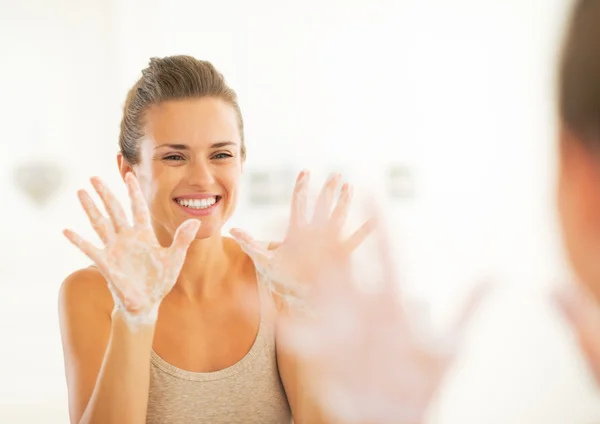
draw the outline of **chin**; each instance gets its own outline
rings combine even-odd
[[[216,235],[221,235],[221,231],[222,225],[219,225],[211,223],[206,223],[202,220],[202,224],[196,235],[195,239],[197,240],[210,238]]]

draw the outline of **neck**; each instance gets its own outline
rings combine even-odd
[[[189,298],[201,298],[212,295],[222,284],[223,279],[229,268],[230,257],[227,253],[224,238],[219,234],[207,238],[194,240],[187,251],[186,259],[180,273],[176,284],[172,290]]]

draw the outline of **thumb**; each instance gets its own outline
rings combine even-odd
[[[441,365],[446,366],[455,358],[462,346],[467,327],[471,321],[482,301],[490,291],[492,284],[486,281],[478,284],[470,291],[464,304],[448,329],[440,332],[436,331],[417,333],[416,342],[429,353],[442,360]],[[414,324],[412,321],[411,326],[414,330]]]
[[[468,325],[471,321],[481,303],[497,285],[493,282],[485,279],[483,282],[476,284],[467,297],[466,301],[459,314],[456,320],[453,324],[450,331],[450,338],[454,340],[454,344],[457,346],[461,343]]]
[[[230,230],[230,233],[232,236],[238,243],[244,252],[250,256],[254,261],[264,262],[270,258],[273,254],[268,249],[268,247],[264,246],[244,231],[240,229],[235,228]]]
[[[201,224],[200,220],[193,219],[189,219],[180,225],[175,234],[171,248],[172,251],[181,252],[187,252],[187,250],[194,239]]]

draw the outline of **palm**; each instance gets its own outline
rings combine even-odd
[[[358,290],[346,277],[351,273],[349,269],[340,268],[325,281],[320,281],[313,294],[310,317],[292,315],[282,322],[279,343],[299,359],[306,373],[305,377],[309,388],[334,422],[361,423],[386,423],[409,424],[422,422],[432,399],[438,389],[459,345],[461,332],[469,316],[483,293],[481,289],[475,291],[463,314],[451,331],[439,338],[431,331],[418,331],[399,296],[393,275],[392,262],[384,244],[380,256],[384,274],[383,287],[380,292],[367,294]]]
[[[158,286],[170,287],[174,285],[177,274],[170,276],[164,275],[169,271],[180,271],[168,266],[172,259],[173,253],[159,245],[154,234],[151,229],[128,229],[108,245],[101,254],[105,265],[103,271],[108,280],[124,294],[122,301],[127,309],[133,311],[141,311],[148,305],[154,304],[160,300],[161,291],[156,291],[154,285],[145,282],[156,281]],[[126,256],[122,252],[127,252]]]
[[[104,249],[97,248],[71,231],[65,231],[65,235],[90,258],[94,261],[106,279],[117,307],[133,315],[156,313],[159,303],[175,283],[184,261],[186,252],[199,226],[199,221],[189,220],[180,226],[170,247],[164,248],[158,242],[149,222],[149,212],[141,191],[133,175],[128,173],[126,180],[132,204],[133,226],[128,223],[123,210],[114,196],[98,178],[92,181],[106,208],[109,218],[105,217],[96,206],[88,194],[84,191],[79,192],[80,200],[94,228],[105,245]]]
[[[272,255],[266,261],[261,263],[266,274],[275,281],[293,281],[299,283],[314,281],[322,270],[329,264],[341,260],[343,256],[339,248],[339,240],[331,239],[327,240],[322,232],[316,231],[308,225],[306,228],[295,231],[287,236],[279,247],[272,251]]]
[[[311,284],[331,267],[348,260],[350,253],[362,242],[372,229],[372,223],[368,222],[346,240],[341,235],[348,213],[351,198],[350,187],[346,184],[342,185],[339,199],[335,202],[335,193],[340,185],[340,175],[333,175],[324,186],[317,200],[313,215],[309,218],[307,212],[307,205],[309,174],[304,172],[299,175],[294,191],[289,226],[283,242],[275,249],[270,251],[241,230],[232,230],[232,234],[238,241],[242,247],[253,259],[259,271],[264,274],[273,285],[273,291],[287,298],[302,296],[309,289]]]

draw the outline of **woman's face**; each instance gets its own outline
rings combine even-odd
[[[242,171],[241,140],[236,112],[231,105],[217,98],[205,98],[167,101],[151,107],[145,115],[146,135],[140,146],[140,164],[134,168],[147,201],[155,230],[160,242],[169,243],[179,225],[192,217],[202,222],[196,238],[206,238],[220,232],[221,228],[234,212],[237,201],[239,183]]]

